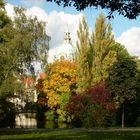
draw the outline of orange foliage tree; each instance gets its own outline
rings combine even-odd
[[[47,75],[48,75],[46,79],[43,83],[43,90],[46,95],[46,97],[48,100],[48,106],[52,109],[58,107],[56,106],[60,106],[61,102],[60,104],[61,96],[64,94],[70,94],[72,90],[72,88],[71,87],[76,84],[76,65],[75,63],[68,60],[57,60],[47,66],[46,71]]]
[[[43,95],[46,99],[46,103],[50,110],[56,111],[62,121],[67,121],[66,118],[68,119],[64,110],[65,106],[69,101],[69,98],[76,87],[76,63],[68,60],[55,60],[54,62],[47,65],[46,70],[47,78],[42,81],[42,85],[40,90]],[[38,102],[40,102],[39,100]]]

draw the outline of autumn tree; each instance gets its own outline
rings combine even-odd
[[[76,82],[76,74],[75,76],[76,69],[76,65],[68,60],[57,60],[52,63],[48,65],[46,70],[47,74],[48,75],[46,80],[44,81],[43,86],[43,91],[45,92],[48,99],[48,105],[50,108],[54,108],[58,106],[59,102],[59,97],[61,94],[70,93],[71,91],[70,87]]]
[[[112,114],[116,108],[116,104],[114,99],[113,99],[111,94],[109,90],[106,87],[104,83],[100,83],[95,86],[88,89],[81,94],[76,94],[72,96],[71,97],[69,103],[68,103],[66,108],[68,112],[69,112],[73,119],[73,125],[79,127],[77,126],[88,127],[100,127],[112,125],[112,119],[113,121]]]
[[[45,99],[43,100],[42,99],[44,98],[38,98],[38,103],[42,103],[41,102],[46,100],[46,102],[42,102],[43,103],[45,103],[48,107],[49,108],[48,111],[52,111],[56,117],[57,114],[58,120],[65,121],[65,122],[70,121],[70,119],[67,115],[66,111],[64,109],[69,100],[69,98],[74,91],[76,87],[76,66],[75,62],[73,62],[63,59],[65,60],[56,60],[52,63],[49,63],[46,68],[46,72],[47,76],[45,80],[43,81],[42,86],[42,91],[39,96],[40,97],[44,97]]]

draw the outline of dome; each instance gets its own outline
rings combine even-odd
[[[74,58],[75,49],[71,42],[70,33],[68,32],[66,32],[64,40],[64,43],[59,47],[58,48],[56,54],[56,59],[64,59],[73,60]]]
[[[74,50],[73,46],[71,44],[65,43],[63,44],[57,49],[56,56],[57,59],[66,59],[73,60],[75,50],[74,52]]]

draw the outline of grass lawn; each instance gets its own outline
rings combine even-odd
[[[0,129],[0,140],[10,139],[13,140],[23,140],[27,139],[32,140],[140,140],[140,129]]]

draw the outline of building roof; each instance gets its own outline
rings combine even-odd
[[[74,54],[76,50],[75,49],[71,42],[70,32],[66,32],[65,35],[63,44],[59,47],[58,48],[56,52],[56,59],[63,59],[61,58],[66,59],[73,60]]]

